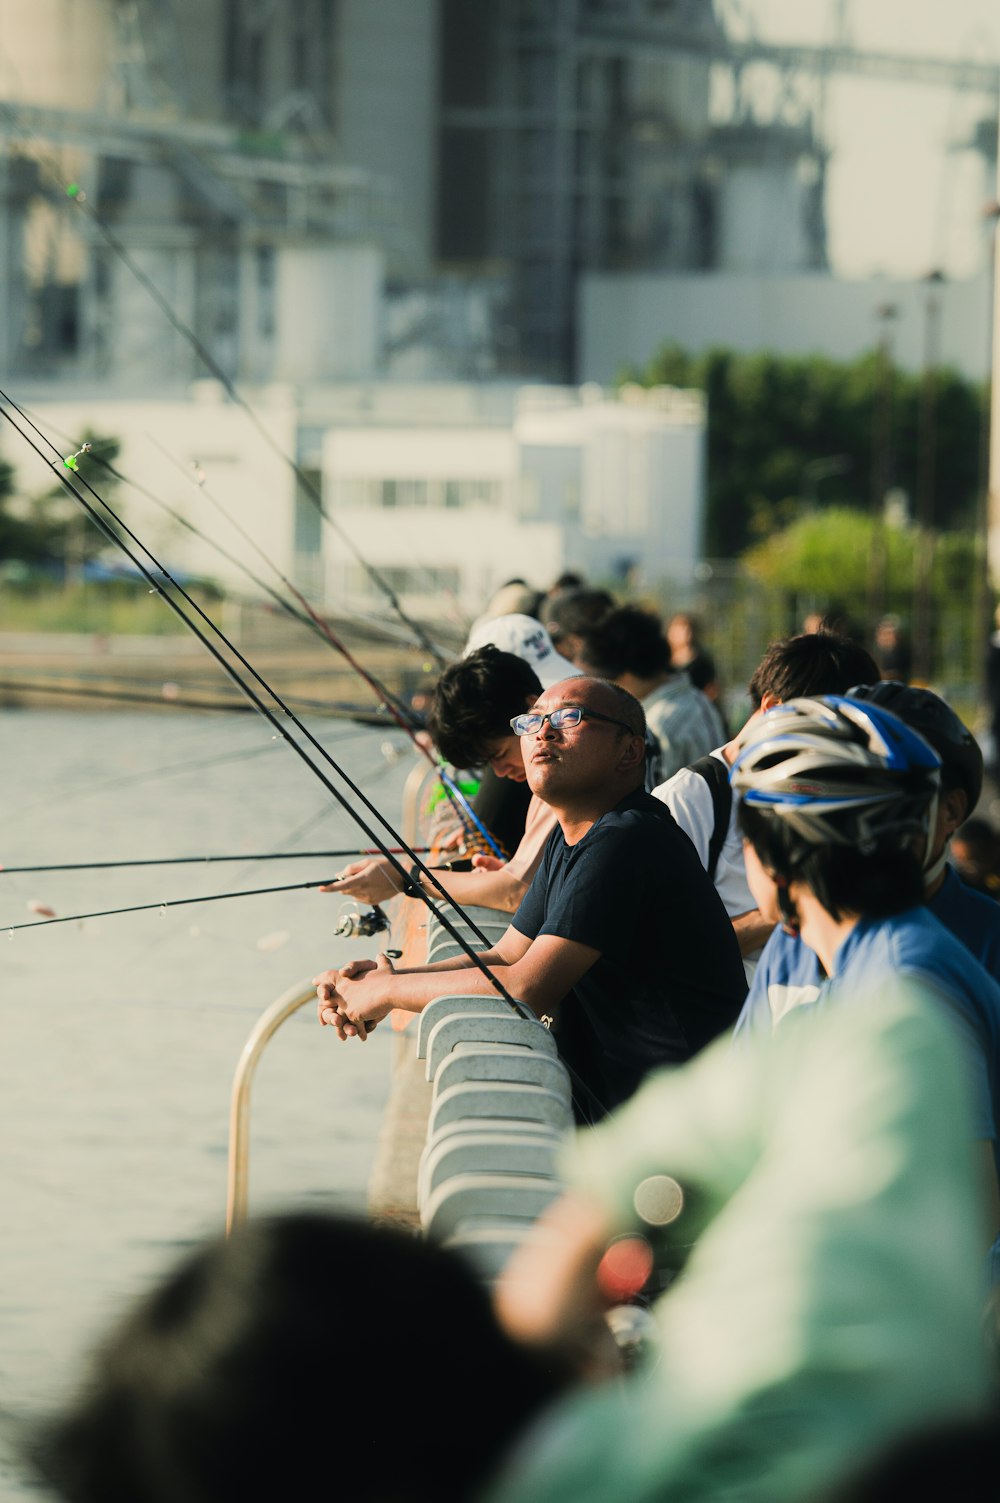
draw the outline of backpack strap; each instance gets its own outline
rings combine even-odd
[[[690,764],[688,769],[701,777],[707,784],[712,798],[714,825],[708,851],[707,873],[713,882],[721,852],[728,832],[732,808],[732,792],[727,764],[716,756],[708,755]]]

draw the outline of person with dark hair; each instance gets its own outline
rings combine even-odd
[[[697,618],[689,612],[677,612],[670,619],[665,629],[672,669],[676,672],[684,672],[693,686],[702,691],[716,707],[721,697],[721,691],[715,661],[702,642],[700,624]]]
[[[877,665],[865,648],[852,639],[824,630],[813,634],[802,634],[773,642],[768,648],[749,681],[747,690],[754,713],[794,698],[843,693],[853,684],[876,684],[880,677]],[[833,682],[842,687],[825,687]]]
[[[341,1218],[298,1214],[255,1221],[193,1253],[124,1319],[96,1355],[87,1385],[44,1433],[32,1456],[37,1470],[67,1503],[246,1503],[339,1496],[366,1503],[435,1498],[456,1503],[474,1499],[525,1422],[564,1390],[570,1377],[557,1358],[513,1342],[497,1323],[488,1295],[459,1256],[396,1232]],[[434,1404],[448,1435],[445,1444],[431,1442],[426,1404],[410,1401],[393,1406],[391,1445],[376,1441],[374,1411],[391,1371],[390,1346],[410,1380],[433,1369]],[[337,1442],[339,1410],[351,1416],[354,1443]],[[345,1287],[361,1280],[368,1297],[345,1297]]]
[[[723,907],[692,849],[661,804],[644,792],[644,715],[633,696],[605,681],[576,677],[547,689],[529,710],[512,718],[511,728],[523,742],[528,781],[534,793],[555,810],[558,822],[531,886],[502,939],[482,960],[512,995],[540,1016],[556,1013],[558,1047],[576,1073],[576,1109],[581,1116],[598,1117],[628,1097],[652,1067],[683,1061],[732,1024],[743,1000],[745,985],[738,947]],[[316,977],[320,1022],[334,1026],[340,1037],[362,1036],[394,1007],[417,1013],[438,996],[452,993],[493,995],[492,979],[468,959],[396,972],[383,955],[377,962],[361,961]]]
[[[546,597],[550,598],[561,591],[579,589],[585,587],[585,578],[579,573],[572,570],[567,570],[558,575],[546,592]]]
[[[887,709],[870,689],[866,698],[797,699],[769,711],[752,726],[732,770],[733,785],[741,793],[740,823],[748,845],[747,872],[759,909],[802,939],[825,979],[806,996],[791,982],[768,996],[769,952],[786,941],[777,931],[764,952],[751,1006],[745,1012],[736,1038],[780,1026],[789,1015],[809,1007],[847,1006],[862,989],[877,999],[880,982],[905,977],[929,991],[946,1010],[967,1051],[974,1132],[990,1191],[990,1238],[996,1237],[1000,1221],[997,1174],[1000,1071],[1000,987],[966,947],[925,908],[925,872],[939,832],[938,807],[949,798],[941,777],[942,759],[928,741]]]
[[[578,659],[584,633],[598,623],[615,605],[614,599],[607,590],[585,587],[560,591],[548,597],[541,606],[541,618],[559,652],[571,662],[579,666]]]
[[[739,735],[681,771],[653,792],[664,801],[682,830],[689,836],[717,888],[735,928],[748,975],[752,979],[755,960],[774,926],[759,913],[747,883],[742,842],[728,772],[737,756],[743,738],[761,715],[783,701],[808,695],[845,693],[852,685],[878,682],[878,668],[865,649],[852,641],[825,632],[796,636],[772,643],[751,678],[748,690],[754,712]]]
[[[725,732],[720,718],[708,698],[691,684],[684,673],[672,673],[670,653],[658,616],[635,606],[621,606],[612,611],[583,633],[578,656],[580,665],[586,673],[613,681],[635,696],[643,704],[647,725],[659,744],[659,782],[666,780],[686,765],[711,752]]]
[[[908,682],[911,672],[912,653],[908,636],[899,617],[891,614],[880,619],[876,626],[874,641],[874,654],[885,680]]]
[[[966,820],[956,832],[951,842],[951,855],[957,872],[964,884],[996,901],[1000,900],[1000,838],[994,826],[986,819],[975,817]]]
[[[949,840],[979,799],[983,781],[983,756],[973,736],[952,709],[932,691],[889,681],[853,688],[849,697],[858,702],[881,706],[896,715],[928,742],[941,760],[941,787],[922,857],[922,881],[917,901],[924,903],[939,922],[963,944],[1000,985],[1000,909],[997,904],[963,884],[948,862]],[[736,1031],[741,1034],[752,1031],[767,1033],[793,1007],[815,1001],[826,978],[816,955],[796,934],[778,928],[764,952]]]
[[[522,658],[487,644],[447,667],[439,679],[427,723],[428,732],[444,759],[459,768],[488,767],[497,777],[521,784],[527,781],[519,738],[511,731],[510,719],[532,705],[543,687],[534,668]],[[472,872],[437,868],[436,881],[458,904],[484,907],[514,913],[541,861],[544,846],[557,821],[554,811],[532,794],[521,840],[509,861],[502,863],[488,855],[474,855]],[[404,890],[397,870],[386,857],[378,857],[350,863],[335,881],[319,889],[374,904],[387,901]],[[414,864],[406,890],[413,896],[416,885],[423,885],[431,897],[440,893]],[[562,666],[563,660],[552,652],[552,661]],[[536,621],[535,631],[545,634]]]

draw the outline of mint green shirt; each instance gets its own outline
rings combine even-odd
[[[876,1007],[861,997],[840,1009],[790,1019],[765,1046],[736,1054],[721,1040],[686,1067],[657,1075],[613,1118],[577,1138],[570,1155],[571,1181],[604,1204],[618,1231],[639,1227],[632,1197],[644,1178],[668,1173],[694,1192],[700,1228],[677,1222],[679,1238],[701,1232],[680,1277],[654,1308],[661,1343],[657,1361],[625,1381],[574,1394],[545,1414],[521,1443],[490,1495],[490,1503],[638,1503],[721,1498],[776,1503],[808,1497],[904,1431],[926,1420],[974,1413],[989,1391],[979,1322],[981,1257],[988,1240],[968,1136],[962,1064],[946,1020],[920,985],[882,982]]]

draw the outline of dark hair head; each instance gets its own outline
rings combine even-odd
[[[942,759],[942,786],[947,791],[961,789],[966,793],[968,812],[974,809],[981,795],[984,772],[982,753],[973,735],[946,702],[930,690],[889,680],[853,688],[849,691],[851,698],[884,706],[925,738]]]
[[[879,682],[879,669],[870,655],[863,647],[848,638],[823,631],[816,633],[799,635],[772,643],[753,674],[748,687],[749,696],[755,708],[759,707],[765,694],[770,694],[780,703],[796,698],[848,693],[852,686]]]
[[[90,1382],[76,1403],[48,1429],[35,1454],[38,1468],[69,1503],[243,1503],[253,1498],[300,1499],[333,1493],[374,1503],[468,1498],[479,1490],[511,1436],[560,1386],[561,1376],[507,1338],[497,1324],[488,1295],[458,1257],[418,1240],[361,1223],[312,1215],[295,1215],[256,1222],[192,1255],[118,1327],[96,1359]],[[410,1402],[393,1409],[391,1445],[383,1442],[378,1402],[392,1373],[404,1392],[414,1392],[431,1368],[448,1444],[432,1444],[424,1405]],[[352,1443],[331,1446],[331,1411],[343,1408],[356,1428]]]
[[[558,643],[560,637],[581,634],[595,624],[614,608],[615,601],[606,590],[587,588],[562,590],[547,599],[541,607],[542,620],[554,642]]]
[[[585,582],[582,575],[571,570],[560,574],[553,583],[549,590],[550,595],[563,590],[574,590],[582,588]]]
[[[671,655],[658,616],[635,606],[623,606],[610,611],[597,624],[585,630],[579,659],[587,671],[601,677],[616,679],[627,673],[642,679],[653,678],[670,671]]]
[[[885,918],[917,906],[924,902],[924,879],[920,857],[915,852],[895,846],[863,854],[856,846],[834,845],[805,847],[788,824],[742,802],[739,807],[739,825],[765,868],[784,882],[804,882],[835,921],[854,912],[873,919]]]
[[[447,667],[438,680],[426,727],[445,761],[459,768],[479,766],[488,761],[488,744],[511,735],[509,721],[541,692],[541,683],[533,669],[519,657],[487,644]]]
[[[987,819],[977,817],[966,820],[955,834],[973,851],[982,856],[992,855],[997,843],[997,830]]]

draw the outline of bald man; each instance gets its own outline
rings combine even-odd
[[[641,706],[630,694],[605,681],[576,676],[549,687],[510,727],[522,740],[525,770],[531,791],[553,808],[558,820],[532,884],[500,942],[481,958],[512,994],[540,1016],[554,1014],[560,1051],[573,1070],[577,1114],[583,1120],[595,1120],[629,1097],[652,1068],[685,1061],[734,1022],[747,989],[738,946],[724,908],[693,847],[662,804],[643,791],[645,723]],[[451,992],[493,995],[490,979],[468,959],[396,972],[383,955],[377,962],[360,961],[317,977],[320,1022],[333,1026],[340,1037],[362,1037],[394,1007],[419,1012],[429,1001]]]

